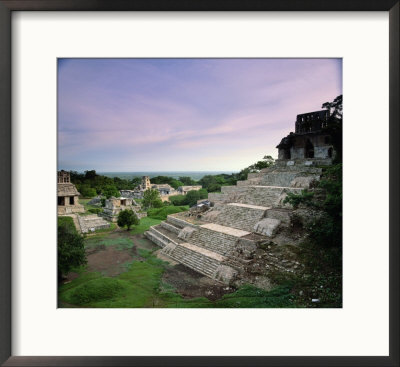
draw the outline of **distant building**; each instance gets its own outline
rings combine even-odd
[[[131,198],[120,197],[120,198],[111,197],[110,199],[105,199],[105,206],[102,213],[99,214],[106,219],[112,222],[117,222],[118,216],[120,212],[124,210],[129,209],[135,212],[135,213],[139,219],[146,216],[148,214],[140,212],[140,208],[135,201]]]
[[[330,135],[323,130],[327,126],[330,115],[328,110],[322,110],[298,115],[295,124],[295,133],[292,132],[287,136],[283,138],[278,146],[278,160],[302,160],[307,159],[308,161],[313,160],[323,163],[330,163],[335,154]]]
[[[144,191],[151,188],[151,186],[150,177],[148,176],[143,176],[142,178],[142,182],[140,186],[140,188]]]
[[[179,194],[185,195],[186,194],[190,191],[197,191],[203,188],[202,187],[201,185],[193,185],[191,186],[182,186],[178,187],[177,192],[178,190]]]
[[[84,212],[84,207],[79,203],[78,199],[80,194],[77,190],[75,185],[70,182],[70,173],[66,171],[62,170],[58,171],[57,184],[57,211],[58,215],[63,215],[75,213],[80,212]]]

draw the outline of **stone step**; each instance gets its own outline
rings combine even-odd
[[[221,264],[225,259],[225,257],[208,250],[201,248],[190,243],[175,244],[171,243],[162,250],[163,254],[168,256],[182,264],[198,272],[211,278],[226,284],[229,284],[237,273],[237,271],[231,267]]]
[[[287,192],[301,193],[302,188],[297,188],[282,186],[252,185],[247,186],[223,186],[221,189],[221,194],[209,194],[209,200],[213,202],[215,205],[225,203],[238,203],[269,207],[277,207],[281,206],[281,195]]]
[[[161,236],[159,234],[157,231],[153,230],[152,231],[150,227],[150,230],[149,230],[144,233],[145,237],[157,245],[162,248],[166,247],[169,243],[172,243],[169,240],[165,239]]]
[[[77,218],[82,233],[86,233],[95,231],[96,230],[108,228],[109,228],[111,224],[95,214],[91,215],[83,216],[77,216]]]
[[[176,234],[180,234],[179,233],[181,230],[182,229],[178,227],[173,224],[168,222],[169,221],[163,221],[162,223],[161,221],[161,226],[167,230]]]
[[[225,226],[239,229],[253,233],[255,224],[265,216],[266,210],[270,209],[270,207],[259,206],[255,205],[238,203],[228,203],[226,204],[221,204],[217,205],[203,216],[202,219]]]
[[[235,251],[238,239],[239,239],[251,233],[249,232],[213,223],[208,223],[197,227],[195,231],[192,232],[191,236],[187,238],[188,242],[192,243],[198,246],[217,253],[224,256],[228,256]]]

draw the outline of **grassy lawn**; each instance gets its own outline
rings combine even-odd
[[[186,299],[174,292],[174,288],[170,285],[162,282],[162,274],[170,265],[154,256],[151,251],[138,248],[138,254],[131,263],[127,263],[127,271],[115,277],[106,277],[97,272],[87,272],[84,267],[74,270],[79,273],[79,277],[70,282],[59,287],[59,293],[60,305],[66,307],[119,308],[140,308],[144,307],[167,308],[240,308],[277,307],[294,307],[293,296],[290,292],[290,287],[280,287],[268,292],[251,286],[243,286],[234,293],[228,294],[215,301],[211,301],[204,297]],[[133,242],[128,237],[116,238],[86,238],[86,247],[115,245],[121,250],[133,247]]]
[[[163,221],[159,219],[154,219],[149,217],[145,217],[140,219],[140,224],[136,226],[129,231],[130,234],[139,234],[143,233],[148,230],[151,226],[159,224]]]
[[[148,217],[155,219],[166,220],[168,215],[186,211],[190,208],[187,204],[183,206],[170,206],[159,208],[155,208],[148,210],[147,215],[148,213]]]

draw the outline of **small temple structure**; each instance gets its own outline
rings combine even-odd
[[[305,160],[317,164],[330,164],[335,154],[331,140],[331,136],[323,129],[327,127],[330,114],[329,110],[321,110],[297,115],[295,126],[295,133],[291,132],[290,134],[283,138],[278,146],[278,160],[289,160],[293,161],[300,160]]]
[[[63,215],[81,212],[84,212],[84,208],[83,205],[79,204],[78,198],[80,194],[77,190],[74,184],[71,183],[70,178],[70,173],[66,171],[62,170],[58,171],[57,184],[57,211],[58,215]]]
[[[133,211],[139,219],[148,215],[144,212],[140,212],[140,206],[136,203],[134,199],[130,198],[122,197],[118,198],[112,197],[105,200],[105,206],[102,213],[100,215],[109,221],[113,222],[117,222],[119,213],[124,210],[128,209]]]

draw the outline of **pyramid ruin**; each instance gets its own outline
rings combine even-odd
[[[212,205],[202,210],[195,210],[169,215],[166,221],[152,227],[145,233],[146,237],[162,248],[160,253],[202,274],[225,284],[239,284],[247,282],[268,287],[268,275],[275,271],[294,272],[302,266],[290,248],[296,247],[307,234],[295,226],[298,221],[305,222],[316,214],[306,210],[296,209],[283,202],[288,193],[299,193],[304,189],[313,190],[315,194],[323,195],[323,192],[313,188],[320,179],[322,172],[320,165],[331,165],[334,154],[329,138],[321,131],[325,118],[330,117],[325,113],[314,113],[299,115],[296,124],[296,133],[292,133],[278,145],[279,157],[275,164],[256,173],[250,173],[247,180],[237,182],[236,186],[223,186],[220,193],[210,193],[208,198]],[[307,128],[303,130],[299,127],[302,120],[307,124]],[[313,117],[317,120],[314,124]]]

